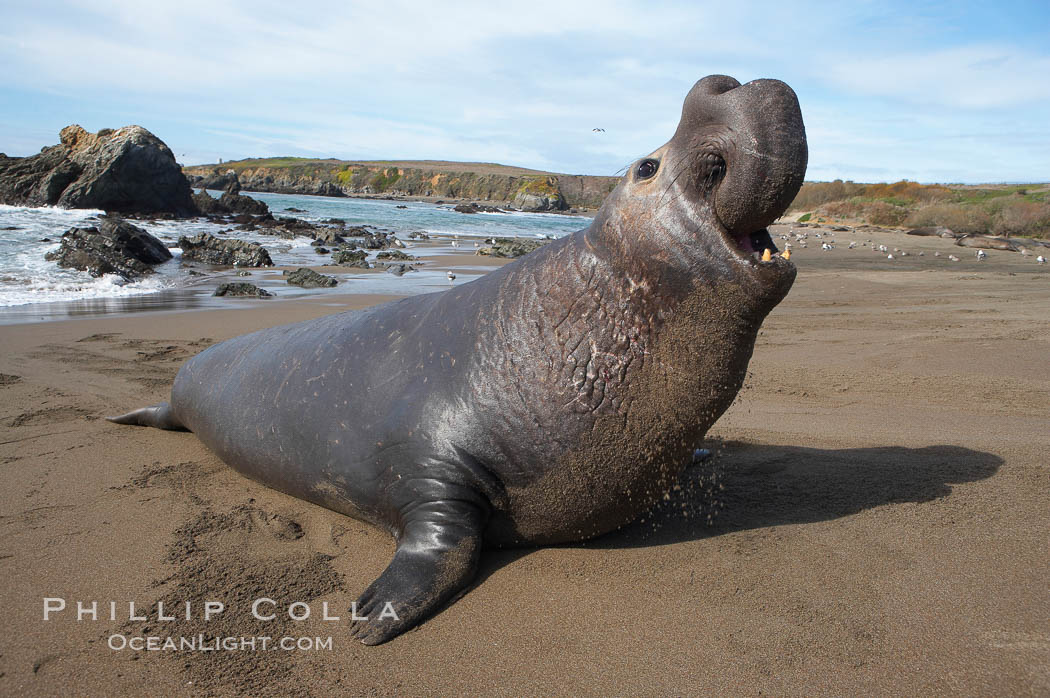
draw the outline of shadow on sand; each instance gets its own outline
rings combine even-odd
[[[742,530],[832,520],[887,504],[930,501],[949,496],[953,484],[976,481],[993,476],[1004,462],[999,456],[958,446],[934,446],[911,448],[893,446],[836,450],[734,442],[707,441],[704,445],[714,453],[709,459],[684,471],[677,489],[640,520],[588,542],[567,545],[609,549],[663,545],[699,539]],[[496,570],[529,553],[528,549],[488,551],[483,557],[478,583]]]
[[[949,496],[953,485],[985,479],[995,474],[1004,461],[999,456],[958,446],[898,447],[894,446],[836,450],[731,442],[715,442],[706,444],[715,454],[708,460],[686,470],[676,491],[643,519],[593,541],[590,546],[612,548],[670,544],[741,530],[831,520],[888,504],[926,502]]]

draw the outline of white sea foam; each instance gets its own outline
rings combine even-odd
[[[125,282],[119,275],[106,275],[96,278],[76,273],[76,278],[59,278],[58,273],[47,278],[27,278],[16,284],[4,283],[0,284],[0,307],[7,307],[44,302],[56,302],[109,297],[123,297],[154,293],[178,285],[171,276],[156,275],[137,282]]]
[[[85,272],[63,269],[44,259],[46,253],[58,248],[62,234],[72,227],[97,226],[101,210],[90,210],[0,205],[0,307],[148,294],[193,284],[189,269],[181,267],[177,238],[204,232],[215,234],[230,228],[203,219],[187,220],[132,221],[167,244],[177,258],[156,267],[156,273],[142,281],[126,282],[115,276],[94,278]],[[283,209],[290,206],[305,210],[290,215],[316,223],[332,217],[346,220],[349,225],[370,225],[393,231],[407,243],[409,232],[422,230],[435,237],[479,240],[483,238],[546,235],[558,237],[586,225],[590,221],[549,214],[520,212],[466,215],[424,204],[396,210],[394,202],[372,200],[250,193],[268,204],[276,217],[288,215]],[[320,262],[309,238],[279,239],[252,231],[237,230],[228,236],[265,245],[277,265],[308,265]],[[354,290],[377,292],[370,287],[404,288],[406,284],[373,275],[363,277]]]

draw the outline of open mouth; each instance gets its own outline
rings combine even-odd
[[[775,255],[779,256],[779,251],[766,228],[753,232],[728,234],[727,236],[735,250],[745,257],[749,257],[756,261],[770,263]],[[787,258],[786,252],[783,257]]]

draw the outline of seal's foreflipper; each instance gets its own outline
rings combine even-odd
[[[369,586],[356,602],[354,617],[350,626],[351,635],[367,645],[377,645],[392,639],[425,619],[439,609],[441,605],[469,584],[475,576],[482,545],[482,535],[487,513],[473,503],[460,500],[444,500],[413,507],[406,517],[393,560],[380,577]]]
[[[189,431],[173,414],[169,403],[163,402],[156,405],[138,409],[123,415],[105,418],[113,423],[147,426],[163,429]]]

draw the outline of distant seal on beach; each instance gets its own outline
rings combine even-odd
[[[776,252],[766,227],[781,215],[802,185],[808,154],[803,122],[794,91],[778,80],[738,81],[717,74],[698,81],[685,99],[680,125],[668,143],[633,164],[598,212],[591,225],[468,283],[443,291],[249,334],[215,345],[186,362],[175,379],[170,402],[140,409],[111,421],[191,431],[223,460],[240,472],[278,490],[388,529],[398,543],[392,562],[359,598],[351,633],[367,645],[388,641],[432,614],[473,580],[483,546],[550,544],[585,539],[619,528],[650,508],[675,482],[707,430],[730,405],[743,382],[760,323],[794,283],[795,267]],[[380,613],[388,601],[398,617]]]

